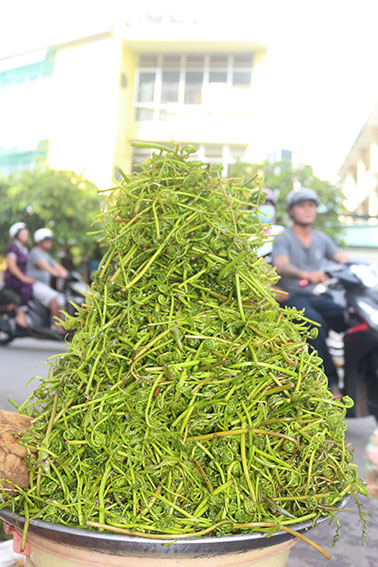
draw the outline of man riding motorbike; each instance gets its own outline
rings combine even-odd
[[[341,396],[338,386],[338,374],[327,346],[326,339],[329,328],[341,333],[346,328],[345,317],[343,309],[329,298],[314,295],[313,291],[316,284],[326,281],[328,278],[321,268],[325,259],[332,260],[339,263],[346,263],[350,258],[337,247],[331,238],[322,232],[313,230],[313,224],[316,218],[319,201],[317,194],[309,188],[302,187],[291,192],[287,199],[287,209],[293,225],[282,232],[273,242],[273,264],[281,278],[279,284],[282,289],[289,293],[289,298],[282,304],[289,307],[295,307],[299,310],[305,309],[305,316],[321,325],[318,329],[318,336],[310,342],[323,360],[325,372],[328,378],[330,389],[336,398]]]
[[[9,228],[9,234],[11,242],[7,249],[5,254],[6,258],[7,266],[4,276],[4,283],[6,287],[16,291],[20,298],[20,302],[17,310],[16,323],[21,327],[27,328],[26,312],[28,303],[32,295],[32,286],[34,279],[26,275],[26,270],[29,251],[26,246],[29,240],[29,232],[24,222],[16,222]]]
[[[67,270],[54,259],[50,253],[53,243],[54,234],[49,228],[40,228],[34,234],[34,241],[36,245],[30,252],[27,265],[27,275],[35,280],[33,287],[33,298],[49,309],[54,322],[54,329],[64,335],[65,329],[53,318],[58,317],[62,318],[62,314],[58,311],[65,307],[65,296],[50,287],[51,276],[65,278],[67,278],[68,274]]]

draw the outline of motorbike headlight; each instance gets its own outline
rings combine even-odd
[[[353,264],[350,268],[353,273],[359,278],[363,285],[369,288],[374,288],[378,286],[378,272],[375,266],[371,265],[359,264]]]
[[[357,304],[360,309],[362,314],[367,321],[373,327],[378,331],[378,310],[376,306],[370,303],[364,299],[357,299]]]

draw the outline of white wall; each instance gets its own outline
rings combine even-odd
[[[115,133],[115,122],[119,68],[115,69],[113,52],[114,48],[113,39],[101,39],[89,44],[65,49],[59,52],[56,59],[52,92],[49,104],[50,125],[50,146],[49,163],[51,167],[58,169],[71,169],[82,174],[102,188],[106,188],[111,182]]]

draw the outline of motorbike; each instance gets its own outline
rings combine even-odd
[[[327,340],[328,346],[343,384],[341,388],[343,394],[348,395],[354,400],[354,406],[346,412],[348,417],[362,417],[373,414],[378,422],[378,265],[358,259],[354,259],[345,264],[339,264],[332,262],[327,262],[322,269],[330,279],[326,282],[315,286],[313,293],[327,296],[343,307],[346,316],[347,330],[343,333],[330,332]],[[267,263],[271,264],[271,250],[264,250],[264,254]],[[305,286],[310,282],[303,279],[299,284]]]
[[[354,401],[354,407],[348,410],[347,417],[361,417],[369,415],[374,415],[378,422],[378,267],[373,264],[356,260],[343,264],[330,264],[323,269],[330,279],[326,282],[315,287],[314,293],[326,295],[344,308],[347,322],[347,330],[338,337],[334,335],[329,344],[331,353],[334,357],[336,366],[343,369],[343,394],[349,395]]]
[[[19,298],[18,294],[13,290],[6,287],[0,288],[0,346],[8,344],[17,338],[33,337],[39,339],[63,341],[64,336],[50,328],[52,323],[49,310],[38,302],[32,299],[28,305],[28,310],[26,315],[28,326],[24,328],[17,325],[15,320]],[[51,286],[65,295],[65,310],[69,315],[73,315],[76,309],[75,305],[80,306],[84,301],[87,290],[87,285],[81,276],[78,272],[70,272],[67,278],[55,278]]]

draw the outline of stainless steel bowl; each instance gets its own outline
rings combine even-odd
[[[31,520],[27,531],[32,535],[42,537],[55,543],[113,555],[138,557],[143,556],[178,557],[210,557],[245,552],[249,550],[276,545],[295,537],[283,531],[278,531],[269,537],[263,533],[239,534],[217,537],[206,537],[170,540],[151,540],[140,537],[128,536],[68,527],[58,524],[53,524],[38,520]],[[0,509],[0,518],[8,524],[22,532],[25,521],[23,517]],[[305,532],[313,527],[312,520],[289,526],[300,533]],[[338,507],[345,508],[349,498],[344,498]],[[318,520],[318,524],[330,518],[323,517]]]

